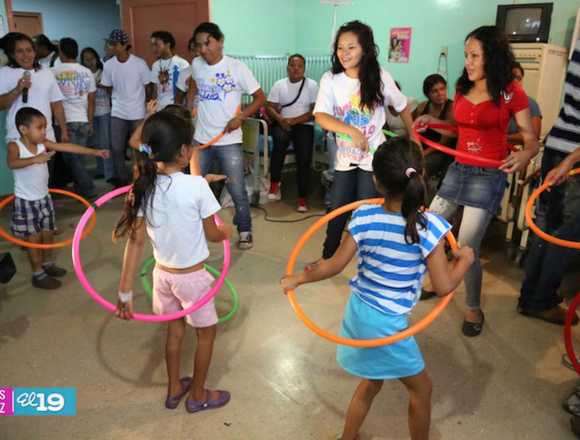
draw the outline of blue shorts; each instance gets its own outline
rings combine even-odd
[[[423,371],[425,367],[424,360],[414,337],[409,337],[393,344],[371,348],[356,348],[342,345],[338,345],[337,352],[337,362],[349,373],[356,376],[369,379],[395,379],[417,375]],[[351,294],[345,310],[341,331],[343,337],[358,339],[373,339],[392,335],[408,328],[408,316],[388,314],[381,312],[362,301],[357,294]]]
[[[478,167],[453,162],[449,167],[437,195],[458,205],[484,209],[488,210],[493,215],[497,214],[505,191],[508,185],[506,173],[498,169]]]

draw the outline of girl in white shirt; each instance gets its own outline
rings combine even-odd
[[[153,311],[158,314],[172,313],[191,306],[207,293],[213,282],[213,278],[204,268],[204,262],[209,255],[206,239],[217,243],[231,236],[231,226],[216,226],[213,215],[221,209],[207,183],[201,176],[186,175],[180,171],[190,162],[193,148],[191,144],[192,134],[191,124],[172,114],[162,111],[151,116],[144,124],[138,164],[138,176],[134,182],[131,195],[127,198],[123,214],[114,232],[114,237],[130,236],[126,246],[119,288],[118,316],[123,319],[132,319],[132,285],[145,241],[145,235],[149,236],[153,248],[156,265],[153,274]],[[205,390],[205,382],[211,359],[216,332],[217,316],[213,299],[196,311],[183,319],[169,322],[165,352],[168,376],[168,390],[165,405],[167,409],[175,409],[187,393],[186,410],[191,413],[222,407],[230,401],[230,394],[226,391]],[[185,329],[185,321],[196,329],[197,339],[193,377],[180,378],[180,352]]]
[[[337,152],[333,185],[331,189],[331,208],[335,209],[356,200],[375,197],[376,193],[372,178],[372,160],[374,152],[385,140],[382,128],[385,122],[386,107],[391,106],[400,114],[409,132],[411,132],[412,120],[406,97],[397,89],[390,74],[380,68],[378,60],[378,50],[374,40],[372,29],[367,25],[358,21],[352,21],[340,27],[336,35],[332,60],[332,69],[323,75],[314,111],[315,120],[325,130],[336,133]],[[344,214],[329,222],[323,252],[323,259],[329,259],[338,248],[348,215]]]

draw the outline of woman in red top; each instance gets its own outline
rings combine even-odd
[[[539,150],[538,139],[534,136],[526,93],[514,79],[512,69],[514,58],[505,34],[494,26],[483,26],[471,32],[465,40],[465,69],[457,82],[453,111],[454,124],[459,128],[457,134],[439,129],[442,134],[458,136],[457,150],[469,153],[476,157],[498,160],[503,164],[498,168],[483,167],[476,159],[458,158],[449,168],[439,191],[431,204],[430,209],[449,219],[461,205],[465,207],[458,237],[459,243],[472,247],[476,254],[475,262],[465,276],[466,298],[467,307],[462,329],[465,336],[478,336],[482,331],[484,316],[480,306],[482,279],[482,271],[478,256],[481,242],[492,217],[497,214],[507,183],[507,174],[523,170]],[[507,138],[507,126],[513,114],[524,141],[524,150],[509,154]],[[429,123],[444,123],[428,115],[419,117],[414,124],[420,129]]]

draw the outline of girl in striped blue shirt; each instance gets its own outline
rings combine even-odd
[[[371,339],[392,335],[408,328],[408,315],[418,301],[425,272],[428,271],[437,294],[442,297],[455,289],[474,260],[473,250],[465,246],[454,253],[454,264],[449,265],[445,251],[444,237],[451,227],[442,217],[424,210],[425,204],[424,160],[417,144],[404,138],[394,138],[382,144],[375,154],[372,162],[375,185],[384,198],[383,205],[363,205],[353,213],[346,236],[334,256],[315,265],[314,269],[282,279],[282,285],[286,290],[295,288],[302,284],[319,281],[339,274],[357,253],[359,273],[349,282],[352,290],[342,323],[341,335],[348,338]],[[362,379],[354,394],[347,413],[341,440],[355,440],[375,396],[380,390],[385,379],[399,379],[409,391],[409,427],[412,440],[427,439],[429,434],[432,383],[426,371],[422,355],[413,336],[391,345],[369,348],[356,348],[338,345],[337,362],[348,372]]]

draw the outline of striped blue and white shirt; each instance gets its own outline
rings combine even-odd
[[[420,242],[415,244],[408,244],[405,240],[405,220],[402,214],[387,212],[381,205],[363,205],[354,212],[348,228],[358,247],[358,274],[349,282],[354,293],[370,306],[382,312],[399,315],[409,313],[419,299],[422,283],[426,270],[426,258],[435,248],[439,242],[452,227],[442,216],[426,211],[427,228],[423,229],[420,225],[417,226]]]
[[[580,144],[580,38],[575,42],[575,46],[571,60],[569,64],[565,80],[564,91],[564,101],[560,111],[559,116],[551,130],[545,142],[546,147],[566,153],[572,153]]]

